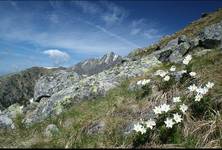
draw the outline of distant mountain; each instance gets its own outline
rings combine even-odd
[[[57,68],[49,69],[41,67],[32,67],[32,68],[16,73],[11,74],[2,76],[0,78],[0,107],[7,107],[16,102],[23,104],[29,99],[33,97],[34,91],[34,87],[37,80],[42,76],[50,73],[58,69],[63,69],[61,68]]]
[[[91,75],[96,74],[103,71],[104,70],[108,69],[116,65],[121,63],[123,59],[122,58],[122,57],[118,55],[113,52],[111,52],[104,55],[104,56],[98,59],[92,58],[94,59],[89,59],[81,62],[70,68],[73,71],[81,75]]]

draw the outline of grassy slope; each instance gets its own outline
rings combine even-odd
[[[218,10],[210,14],[203,18],[201,18],[191,23],[181,30],[173,34],[168,37],[162,38],[158,43],[145,48],[141,49],[137,52],[132,55],[131,57],[140,57],[148,55],[154,51],[159,47],[163,47],[170,41],[180,36],[181,35],[185,35],[189,37],[193,37],[197,36],[198,33],[205,27],[216,23],[222,20],[222,9],[218,9]]]
[[[125,81],[121,86],[110,91],[106,97],[99,98],[89,101],[85,101],[78,105],[74,106],[69,110],[63,114],[55,118],[50,118],[42,123],[36,125],[28,129],[24,128],[20,118],[18,117],[16,121],[17,130],[13,132],[2,130],[0,140],[0,147],[66,147],[64,146],[76,148],[81,147],[81,148],[94,147],[131,147],[135,137],[135,133],[128,134],[127,136],[123,134],[124,129],[129,122],[138,121],[142,113],[146,112],[149,108],[152,98],[148,96],[140,99],[136,98],[139,93],[135,92],[131,92],[127,91],[129,82],[131,82],[136,79],[129,81]],[[196,146],[201,147],[206,146],[212,141],[212,145],[220,146],[220,138],[221,134],[210,135],[205,142],[199,135],[201,134],[204,138],[208,133],[210,127],[213,133],[217,132],[218,122],[221,126],[221,117],[218,118],[218,115],[213,114],[212,117],[206,119],[190,116],[192,119],[186,122],[182,136],[180,135],[176,135],[177,140],[173,140],[172,143],[165,144],[161,144],[157,141],[154,140],[152,146],[171,146],[194,147]],[[217,106],[221,108],[220,102],[222,97],[222,82],[221,77],[222,69],[222,53],[218,51],[213,51],[203,57],[200,57],[193,60],[190,67],[199,74],[200,74],[203,81],[210,80],[216,83],[214,90],[210,94],[213,102],[217,102]],[[90,124],[98,120],[100,121],[104,121],[106,125],[104,132],[91,135],[86,134],[85,130],[90,126]],[[52,138],[46,138],[43,133],[46,126],[51,123],[56,124],[60,130],[60,134]],[[144,143],[141,147],[150,147],[149,143]],[[168,89],[169,95],[174,89]],[[215,123],[213,127],[208,126],[213,122]],[[167,65],[162,66],[163,69],[169,66]],[[217,125],[214,121],[217,120]]]

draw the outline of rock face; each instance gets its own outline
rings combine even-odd
[[[73,67],[70,69],[75,72],[76,72],[81,75],[83,74],[86,75],[92,75],[103,71],[104,70],[108,69],[116,65],[121,63],[122,59],[122,57],[112,52],[111,52],[98,59],[91,59],[81,62],[77,64]]]
[[[21,104],[23,104],[27,102],[32,96],[33,98],[34,91],[34,87],[36,82],[40,77],[53,71],[53,69],[49,69],[37,67],[34,67],[21,72],[20,72],[16,74],[0,77],[0,106],[1,104],[3,110],[4,106],[6,108],[13,104],[17,102]]]
[[[70,86],[76,82],[79,81],[80,77],[78,74],[72,71],[62,70],[58,70],[48,75],[42,76],[37,82],[34,89],[34,99],[35,101],[39,101],[44,97],[49,97],[55,93],[61,90]]]
[[[200,38],[200,44],[206,48],[218,48],[216,47],[222,48],[222,21],[220,22],[207,27],[201,32],[199,36]]]
[[[0,128],[9,128],[14,129],[15,127],[13,122],[11,118],[4,114],[0,114]]]
[[[81,79],[77,82],[73,82],[70,86],[62,88],[61,90],[56,92],[49,97],[42,100],[40,102],[36,109],[31,113],[26,116],[25,121],[27,124],[31,124],[35,122],[39,122],[51,115],[61,113],[65,108],[66,104],[70,105],[70,103],[74,104],[79,102],[83,100],[91,99],[98,96],[104,96],[108,90],[115,87],[119,85],[123,79],[144,75],[143,74],[152,67],[161,63],[154,56],[148,56],[140,60],[134,61],[130,61],[126,62],[121,65],[117,66],[94,75]],[[39,95],[38,97],[45,96],[45,92],[43,95]]]
[[[220,22],[204,28],[199,34],[197,37],[193,37],[192,39],[187,38],[185,35],[181,35],[181,36],[168,42],[168,44],[160,50],[153,53],[160,61],[166,62],[168,61],[177,63],[180,62],[185,55],[190,52],[190,50],[196,47],[202,47],[205,49],[222,48],[222,21]]]

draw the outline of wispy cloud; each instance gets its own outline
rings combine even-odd
[[[87,14],[93,15],[97,15],[105,24],[109,26],[110,25],[116,24],[120,23],[127,17],[128,13],[124,8],[118,6],[112,2],[108,1],[101,1],[98,3],[87,1],[72,1],[73,4],[82,9],[83,12]]]
[[[103,32],[108,35],[117,39],[126,44],[131,46],[135,48],[137,47],[141,47],[140,46],[132,42],[131,42],[128,40],[110,31],[109,31],[106,29],[98,25],[96,25],[90,22],[86,21],[85,20],[86,23]]]
[[[104,20],[107,25],[111,25],[116,23],[120,23],[127,17],[128,13],[124,8],[120,7],[113,3],[108,1],[102,1],[103,6],[104,6],[107,11],[104,12],[102,16],[101,16],[103,20]]]
[[[95,3],[87,1],[83,1],[77,0],[79,1],[72,1],[72,3],[81,8],[84,13],[95,14],[102,11],[102,9]]]
[[[162,34],[158,28],[159,27],[155,26],[155,23],[151,21],[150,21],[148,25],[146,19],[142,18],[141,19],[133,20],[131,24],[131,30],[130,34],[134,36],[137,35],[143,36],[149,40],[156,39],[160,38],[162,35]]]
[[[69,57],[68,53],[65,52],[57,49],[49,49],[51,50],[46,50],[42,53],[48,55],[49,57],[53,59],[54,63],[55,66],[60,65],[65,62],[69,60],[70,56]]]
[[[158,30],[154,28],[150,28],[150,29],[144,31],[144,33],[143,33],[146,38],[147,36],[147,39],[153,39],[160,38],[162,36],[161,32],[160,34]]]

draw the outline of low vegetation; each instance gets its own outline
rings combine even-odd
[[[148,72],[146,76],[130,79],[125,81],[118,87],[109,91],[105,97],[101,97],[94,99],[85,101],[70,108],[70,109],[56,117],[49,118],[43,122],[39,123],[27,128],[22,121],[24,116],[18,115],[15,119],[16,130],[1,130],[0,147],[7,147],[58,148],[90,148],[94,147],[105,148],[119,147],[117,148],[134,147],[184,147],[188,148],[201,147],[222,147],[222,133],[221,129],[222,121],[221,113],[222,83],[222,59],[221,61],[222,54],[220,50],[214,50],[201,57],[194,57],[186,69],[191,70],[197,73],[196,78],[184,77],[178,81],[171,79],[165,82],[152,74],[158,70],[169,70],[171,65],[175,65],[177,70],[185,69],[182,66],[168,63],[158,67]],[[167,114],[160,115],[153,130],[148,130],[143,134],[133,131],[133,126],[140,121],[149,119],[149,115],[153,108],[161,103],[167,102],[177,94],[181,96],[182,101],[190,102],[188,111],[183,116],[183,121],[175,125],[171,128],[167,128],[164,124]],[[201,103],[194,102],[191,95],[188,100],[184,94],[187,92],[187,87],[193,83],[197,84],[206,83],[208,80],[216,84],[201,101]],[[59,128],[59,133],[50,138],[45,135],[45,130],[48,124],[54,124]],[[142,88],[135,90],[129,90],[130,85],[143,79],[152,79]],[[176,108],[168,112],[170,114],[177,112],[179,104]],[[158,85],[153,89],[151,85]]]

